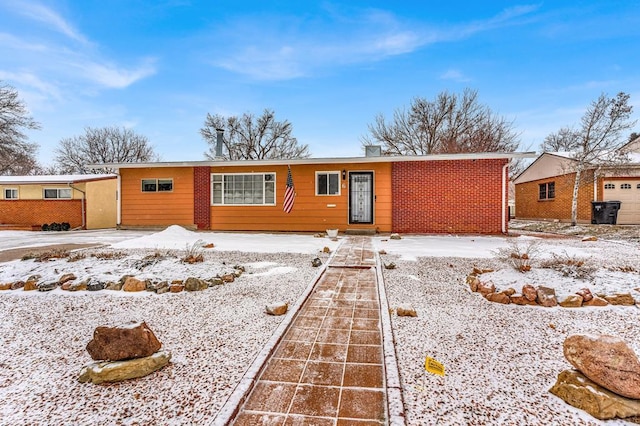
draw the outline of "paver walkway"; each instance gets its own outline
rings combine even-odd
[[[389,424],[386,387],[385,358],[375,254],[369,237],[351,237],[343,242],[308,298],[298,312],[259,375],[251,392],[233,421],[233,425],[378,425]]]

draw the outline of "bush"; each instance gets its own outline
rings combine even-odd
[[[50,224],[43,224],[41,227],[42,231],[66,231],[70,230],[70,224],[67,222],[60,223],[54,222]]]
[[[496,257],[511,264],[516,271],[523,272],[531,271],[532,263],[536,258],[540,251],[539,242],[534,240],[529,241],[527,245],[522,245],[516,240],[510,240],[508,247],[499,249],[496,254]]]

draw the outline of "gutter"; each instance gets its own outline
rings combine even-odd
[[[74,186],[70,183],[67,183],[69,187],[82,193],[82,203],[81,207],[82,215],[82,229],[86,229],[86,223],[85,214],[86,216],[85,208],[86,192]]]

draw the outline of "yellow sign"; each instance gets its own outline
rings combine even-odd
[[[426,371],[441,376],[445,376],[445,370],[444,365],[432,358],[427,356],[425,360],[425,367]]]

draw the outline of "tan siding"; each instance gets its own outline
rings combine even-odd
[[[86,182],[86,229],[93,229],[114,228],[116,225],[116,208],[117,206],[116,199],[117,179],[114,179]]]

